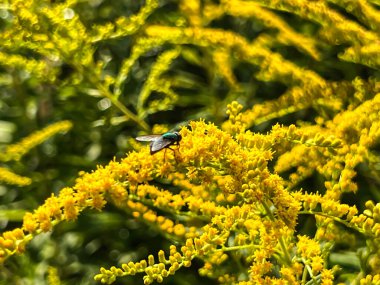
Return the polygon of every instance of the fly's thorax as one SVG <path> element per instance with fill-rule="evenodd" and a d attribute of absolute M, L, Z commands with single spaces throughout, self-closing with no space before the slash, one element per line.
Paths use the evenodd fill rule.
<path fill-rule="evenodd" d="M 178 142 L 182 139 L 181 135 L 177 132 L 167 132 L 162 135 L 162 138 L 168 140 L 176 142 Z"/>

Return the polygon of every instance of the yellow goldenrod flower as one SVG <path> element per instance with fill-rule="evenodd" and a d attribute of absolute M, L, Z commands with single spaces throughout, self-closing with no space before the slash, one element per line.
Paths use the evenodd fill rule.
<path fill-rule="evenodd" d="M 30 184 L 32 182 L 30 178 L 20 176 L 12 172 L 6 168 L 2 167 L 0 167 L 0 182 L 4 182 L 8 184 L 11 184 L 21 186 L 26 186 Z"/>
<path fill-rule="evenodd" d="M 54 267 L 49 267 L 48 270 L 48 275 L 47 279 L 48 281 L 48 285 L 60 285 L 61 283 L 58 272 L 58 269 Z"/>
<path fill-rule="evenodd" d="M 1 154 L 0 159 L 2 161 L 16 160 L 20 160 L 22 156 L 26 154 L 30 149 L 40 144 L 52 136 L 59 132 L 65 132 L 72 128 L 72 124 L 70 121 L 62 121 L 51 125 L 41 130 L 34 133 L 23 139 L 19 142 L 15 144 L 10 145 L 6 147 L 3 154 Z"/>
<path fill-rule="evenodd" d="M 283 142 L 316 148 L 340 147 L 340 143 L 332 145 L 333 139 L 327 136 L 304 133 L 294 126 L 288 127 L 275 126 L 266 136 L 256 136 L 241 129 L 236 133 L 237 139 L 213 125 L 200 121 L 190 123 L 190 128 L 181 129 L 182 141 L 177 156 L 177 164 L 174 155 L 165 160 L 163 151 L 150 156 L 148 148 L 143 148 L 138 152 L 132 152 L 119 162 L 115 161 L 90 173 L 81 173 L 73 187 L 62 189 L 59 195 L 48 198 L 45 203 L 33 212 L 25 215 L 23 228 L 17 235 L 3 234 L 1 246 L 3 259 L 20 251 L 34 235 L 51 230 L 57 222 L 73 220 L 87 208 L 94 208 L 101 211 L 107 202 L 112 203 L 134 217 L 154 227 L 163 234 L 181 242 L 181 247 L 171 246 L 168 257 L 160 251 L 157 258 L 151 254 L 147 260 L 125 264 L 120 268 L 102 269 L 95 279 L 105 283 L 112 283 L 118 277 L 145 272 L 144 282 L 148 284 L 159 281 L 183 267 L 190 266 L 194 258 L 201 258 L 206 262 L 200 273 L 213 277 L 213 268 L 227 262 L 230 257 L 227 253 L 233 251 L 250 264 L 249 282 L 263 282 L 262 278 L 276 266 L 268 260 L 279 257 L 286 266 L 282 268 L 283 279 L 271 278 L 274 283 L 283 280 L 296 280 L 300 274 L 302 266 L 292 268 L 292 261 L 295 257 L 313 276 L 321 274 L 323 282 L 329 284 L 332 275 L 325 268 L 324 258 L 319 244 L 320 240 L 333 240 L 339 233 L 333 223 L 335 221 L 373 238 L 379 237 L 380 233 L 378 205 L 369 202 L 366 216 L 358 213 L 355 207 L 351 207 L 327 196 L 297 192 L 291 194 L 287 190 L 285 180 L 268 169 L 268 163 L 274 156 L 269 146 L 275 147 Z M 315 239 L 299 235 L 298 242 L 294 243 L 295 226 L 299 213 L 315 215 L 319 226 Z M 173 183 L 181 190 L 175 193 L 151 184 L 151 180 L 164 178 Z M 239 115 L 240 105 L 232 104 L 230 114 L 235 118 Z M 352 172 L 348 171 L 342 173 L 343 181 L 351 179 Z M 204 227 L 197 228 L 192 225 L 193 220 L 203 221 Z M 233 199 L 220 199 L 220 192 L 232 195 Z M 157 208 L 169 215 L 159 215 L 150 207 Z M 338 184 L 329 182 L 325 186 L 331 188 Z M 296 250 L 293 254 L 289 249 L 294 244 Z"/>

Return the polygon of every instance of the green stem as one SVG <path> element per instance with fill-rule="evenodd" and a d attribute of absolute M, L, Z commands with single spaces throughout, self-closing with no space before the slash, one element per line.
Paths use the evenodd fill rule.
<path fill-rule="evenodd" d="M 326 217 L 344 225 L 349 228 L 353 229 L 363 234 L 368 236 L 368 233 L 367 233 L 363 230 L 362 229 L 351 224 L 337 217 L 332 216 L 328 214 L 322 212 L 306 211 L 299 211 L 299 214 L 301 214 L 317 215 L 321 216 Z"/>
<path fill-rule="evenodd" d="M 306 284 L 307 280 L 307 278 L 308 274 L 307 276 L 308 271 L 306 267 L 306 264 L 303 270 L 302 279 L 302 284 Z"/>
<path fill-rule="evenodd" d="M 137 116 L 127 108 L 118 100 L 116 96 L 109 91 L 98 79 L 98 74 L 94 73 L 95 67 L 91 68 L 92 67 L 85 66 L 78 64 L 74 61 L 72 61 L 70 55 L 63 51 L 59 49 L 58 50 L 61 54 L 62 58 L 67 62 L 74 66 L 76 70 L 82 74 L 86 79 L 86 80 L 92 84 L 98 89 L 102 96 L 108 98 L 112 103 L 116 107 L 121 111 L 128 120 L 135 122 L 139 127 L 145 131 L 149 132 L 150 128 L 148 124 Z"/>
<path fill-rule="evenodd" d="M 215 250 L 218 251 L 222 251 L 224 252 L 229 251 L 233 251 L 249 248 L 258 248 L 260 247 L 254 244 L 248 244 L 246 245 L 237 246 L 225 247 L 223 246 L 222 248 L 218 249 Z"/>
<path fill-rule="evenodd" d="M 288 266 L 290 266 L 292 262 L 291 259 L 291 258 L 285 244 L 284 238 L 282 235 L 279 240 L 279 243 L 282 250 L 284 259 Z M 272 213 L 269 207 L 265 201 L 263 201 L 262 204 L 264 207 L 267 213 L 269 218 L 273 221 L 275 221 L 275 218 Z"/>
<path fill-rule="evenodd" d="M 99 90 L 102 95 L 110 100 L 114 106 L 118 108 L 125 116 L 128 119 L 134 121 L 138 125 L 145 131 L 149 132 L 150 128 L 148 124 L 144 121 L 138 117 L 121 103 L 106 87 L 97 80 L 96 81 L 97 76 L 89 69 L 85 68 L 83 74 L 90 83 L 94 84 L 97 89 Z M 80 70 L 80 68 L 77 69 Z"/>
<path fill-rule="evenodd" d="M 83 65 L 72 58 L 74 56 L 65 50 L 58 48 L 60 45 L 56 43 L 56 49 L 59 53 L 62 58 L 62 60 L 72 65 L 86 80 L 92 84 L 98 89 L 102 96 L 108 98 L 112 103 L 116 107 L 122 112 L 127 119 L 132 121 L 136 123 L 139 127 L 145 131 L 149 132 L 150 128 L 148 124 L 123 105 L 119 100 L 118 102 L 117 96 L 113 94 L 102 84 L 94 70 L 96 70 L 96 65 L 93 61 L 92 63 L 87 65 Z M 54 44 L 56 40 L 53 37 L 49 36 L 49 40 Z M 0 5 L 1 6 L 6 7 L 9 5 Z M 84 44 L 89 44 L 88 42 Z"/>

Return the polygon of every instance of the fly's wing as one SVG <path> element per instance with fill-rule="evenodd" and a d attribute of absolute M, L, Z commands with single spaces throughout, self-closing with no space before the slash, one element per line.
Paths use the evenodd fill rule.
<path fill-rule="evenodd" d="M 161 135 L 144 135 L 146 136 L 141 136 L 134 138 L 138 141 L 154 141 L 161 137 Z"/>
<path fill-rule="evenodd" d="M 158 139 L 151 142 L 150 147 L 150 153 L 153 154 L 161 150 L 162 149 L 167 147 L 173 143 L 173 141 L 171 140 L 165 139 L 161 137 L 161 138 Z"/>

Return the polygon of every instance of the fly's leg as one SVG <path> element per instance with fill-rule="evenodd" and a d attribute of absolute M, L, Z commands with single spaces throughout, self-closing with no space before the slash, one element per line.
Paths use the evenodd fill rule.
<path fill-rule="evenodd" d="M 177 164 L 178 163 L 176 154 L 175 150 L 178 151 L 179 155 L 180 153 L 180 144 L 178 140 L 175 144 L 178 146 L 174 151 L 173 149 L 176 160 Z"/>
<path fill-rule="evenodd" d="M 177 155 L 176 154 L 176 150 L 178 150 L 178 147 L 177 149 L 173 149 L 168 146 L 167 148 L 173 151 L 175 160 L 176 160 L 177 165 L 178 164 Z M 165 149 L 166 151 L 166 148 Z"/>
<path fill-rule="evenodd" d="M 178 145 L 178 148 L 176 149 L 180 154 L 180 145 L 178 141 L 174 144 Z"/>
<path fill-rule="evenodd" d="M 165 148 L 164 151 L 164 161 L 166 164 L 166 152 L 167 148 Z"/>

